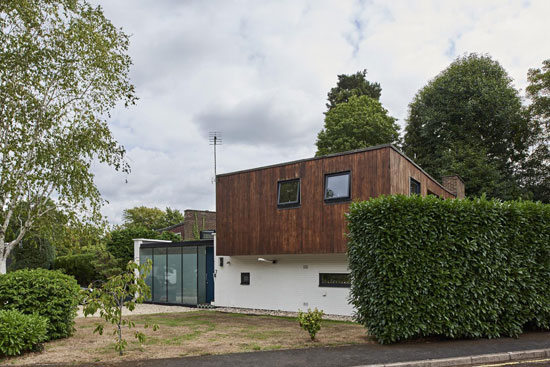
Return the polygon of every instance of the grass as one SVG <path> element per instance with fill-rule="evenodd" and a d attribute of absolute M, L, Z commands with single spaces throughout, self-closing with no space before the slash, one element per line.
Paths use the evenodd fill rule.
<path fill-rule="evenodd" d="M 148 338 L 141 346 L 133 336 L 133 330 L 124 329 L 123 334 L 128 343 L 124 356 L 120 358 L 114 348 L 114 338 L 111 325 L 105 325 L 104 335 L 93 334 L 93 329 L 97 322 L 103 322 L 97 318 L 76 318 L 75 333 L 72 337 L 47 343 L 43 353 L 31 353 L 21 357 L 0 361 L 11 364 L 29 364 L 60 363 L 71 364 L 125 360 L 134 360 L 242 352 L 345 345 L 367 343 L 373 343 L 361 325 L 351 322 L 325 320 L 315 342 L 310 341 L 308 333 L 300 328 L 296 319 L 291 317 L 261 316 L 204 311 L 166 314 L 138 315 L 129 317 L 136 325 L 136 330 L 144 331 Z M 156 332 L 150 328 L 144 329 L 144 324 L 157 324 L 161 327 Z"/>

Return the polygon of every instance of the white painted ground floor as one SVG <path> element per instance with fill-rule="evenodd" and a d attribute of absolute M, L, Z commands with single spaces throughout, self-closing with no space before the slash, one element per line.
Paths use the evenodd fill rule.
<path fill-rule="evenodd" d="M 349 273 L 346 254 L 321 254 L 317 255 L 227 256 L 215 256 L 215 299 L 213 304 L 217 306 L 250 308 L 274 310 L 293 311 L 312 309 L 316 307 L 327 314 L 344 315 L 353 315 L 353 308 L 348 302 L 349 288 L 342 283 Z M 276 261 L 275 263 L 260 261 L 259 258 Z"/>

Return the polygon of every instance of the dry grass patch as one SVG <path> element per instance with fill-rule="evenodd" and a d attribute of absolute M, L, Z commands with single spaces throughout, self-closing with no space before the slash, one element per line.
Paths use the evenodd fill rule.
<path fill-rule="evenodd" d="M 351 322 L 323 321 L 322 328 L 315 342 L 310 341 L 308 333 L 300 328 L 295 318 L 267 316 L 259 316 L 225 313 L 213 311 L 200 311 L 188 313 L 179 313 L 130 316 L 136 324 L 136 329 L 142 330 L 145 323 L 155 323 L 161 326 L 159 330 L 144 329 L 148 340 L 141 346 L 133 337 L 133 333 L 125 330 L 125 337 L 128 342 L 128 347 L 123 357 L 119 357 L 114 348 L 114 338 L 111 332 L 113 328 L 109 325 L 105 327 L 105 332 L 102 336 L 92 333 L 95 324 L 102 321 L 98 318 L 76 319 L 75 333 L 72 337 L 47 343 L 44 352 L 28 354 L 24 356 L 0 361 L 3 364 L 10 365 L 51 363 L 112 362 L 119 360 L 134 360 L 255 351 L 373 343 L 362 326 Z"/>

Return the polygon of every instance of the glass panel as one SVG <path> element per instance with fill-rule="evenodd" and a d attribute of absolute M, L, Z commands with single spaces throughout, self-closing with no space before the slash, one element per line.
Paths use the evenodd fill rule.
<path fill-rule="evenodd" d="M 299 202 L 299 180 L 293 180 L 291 181 L 279 182 L 279 193 L 278 204 L 291 204 Z"/>
<path fill-rule="evenodd" d="M 325 195 L 325 199 L 350 198 L 349 187 L 349 173 L 344 174 L 327 176 L 326 181 Z"/>
<path fill-rule="evenodd" d="M 153 254 L 153 301 L 163 303 L 167 302 L 166 283 L 167 285 L 166 272 L 166 248 L 155 248 Z"/>
<path fill-rule="evenodd" d="M 152 249 L 150 248 L 140 248 L 140 264 L 144 264 L 148 261 L 146 260 L 151 260 L 152 262 Z M 145 279 L 145 282 L 149 287 L 151 291 L 151 296 L 152 294 L 152 285 L 153 281 L 152 272 L 149 272 Z M 145 300 L 147 301 L 151 301 L 151 297 L 150 297 Z"/>
<path fill-rule="evenodd" d="M 168 303 L 182 303 L 182 254 L 181 247 L 177 247 L 175 248 L 168 248 L 167 277 L 167 281 Z"/>
<path fill-rule="evenodd" d="M 197 246 L 190 246 L 182 248 L 183 258 L 183 266 L 182 270 L 183 280 L 182 304 L 195 305 L 197 304 Z"/>
<path fill-rule="evenodd" d="M 350 287 L 350 278 L 349 274 L 345 273 L 320 273 L 319 286 L 332 287 Z"/>
<path fill-rule="evenodd" d="M 198 249 L 198 304 L 204 304 L 206 301 L 206 247 L 200 246 Z"/>

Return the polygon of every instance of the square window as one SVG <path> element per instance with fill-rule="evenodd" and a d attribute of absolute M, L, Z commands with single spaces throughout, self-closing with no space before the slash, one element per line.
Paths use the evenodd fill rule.
<path fill-rule="evenodd" d="M 287 207 L 296 207 L 300 205 L 300 179 L 292 179 L 294 180 L 278 181 L 278 207 L 282 208 Z"/>
<path fill-rule="evenodd" d="M 410 180 L 410 195 L 417 194 L 415 195 L 420 195 L 421 193 L 421 186 L 420 182 L 417 181 L 411 177 Z"/>
<path fill-rule="evenodd" d="M 249 285 L 250 283 L 250 273 L 246 272 L 248 273 L 241 273 L 241 285 Z"/>
<path fill-rule="evenodd" d="M 346 201 L 350 200 L 351 196 L 351 188 L 350 171 L 326 175 L 325 176 L 325 185 L 324 198 L 326 202 L 339 201 Z"/>
<path fill-rule="evenodd" d="M 351 287 L 350 274 L 348 273 L 319 273 L 319 287 Z"/>

